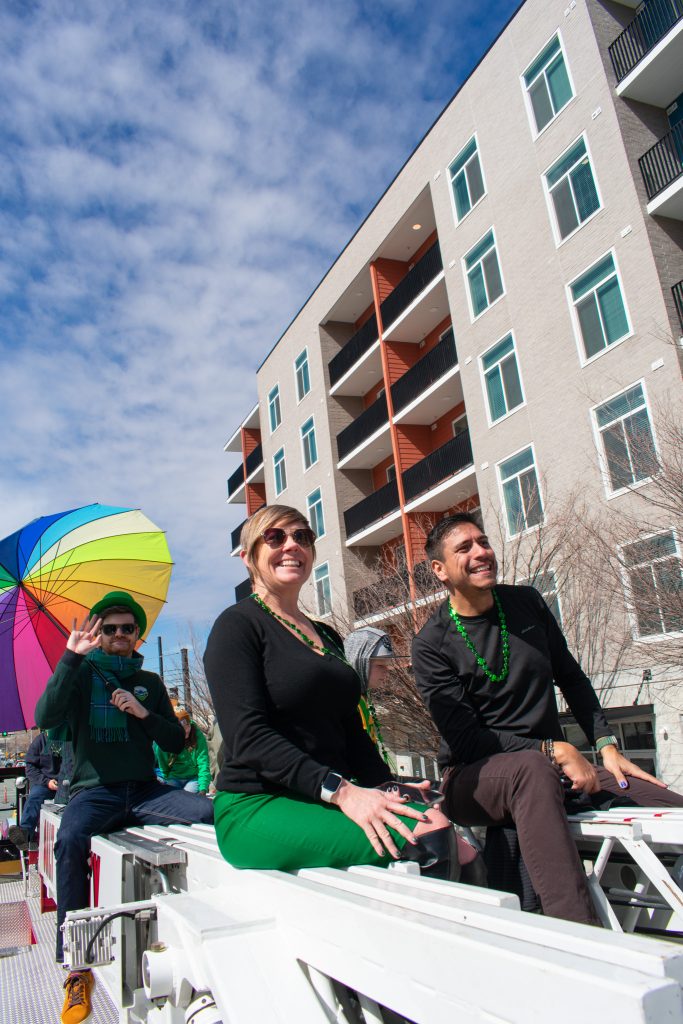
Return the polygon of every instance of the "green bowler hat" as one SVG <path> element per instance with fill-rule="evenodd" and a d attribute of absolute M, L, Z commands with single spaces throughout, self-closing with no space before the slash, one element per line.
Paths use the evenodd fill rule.
<path fill-rule="evenodd" d="M 107 594 L 94 605 L 90 611 L 90 616 L 101 616 L 102 612 L 113 606 L 121 606 L 129 609 L 136 621 L 140 631 L 140 636 L 144 635 L 147 625 L 147 619 L 146 614 L 142 606 L 135 601 L 129 593 L 121 591 L 114 591 Z"/>

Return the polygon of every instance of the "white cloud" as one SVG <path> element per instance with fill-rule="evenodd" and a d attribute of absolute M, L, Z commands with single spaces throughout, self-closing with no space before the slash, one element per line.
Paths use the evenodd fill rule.
<path fill-rule="evenodd" d="M 0 87 L 3 97 L 0 169 L 0 394 L 4 428 L 0 459 L 0 536 L 13 531 L 27 519 L 93 501 L 138 506 L 167 531 L 176 566 L 166 621 L 207 623 L 227 601 L 243 570 L 227 557 L 228 535 L 241 513 L 225 507 L 226 479 L 233 467 L 221 447 L 255 397 L 254 370 L 355 229 L 361 212 L 368 210 L 513 7 L 507 0 L 487 6 L 489 25 L 474 25 L 480 8 L 471 0 L 455 8 L 450 4 L 283 1 L 277 4 L 118 2 L 48 0 L 31 4 L 5 4 L 0 12 Z"/>

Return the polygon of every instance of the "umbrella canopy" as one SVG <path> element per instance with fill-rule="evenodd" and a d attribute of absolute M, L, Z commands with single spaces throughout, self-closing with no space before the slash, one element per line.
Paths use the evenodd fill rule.
<path fill-rule="evenodd" d="M 128 591 L 144 608 L 147 616 L 147 635 L 163 606 L 170 581 L 172 563 L 165 535 L 140 511 L 96 504 L 37 519 L 0 542 L 0 726 L 10 732 L 34 726 L 34 706 L 63 651 L 75 617 L 80 622 L 99 599 L 112 590 Z"/>

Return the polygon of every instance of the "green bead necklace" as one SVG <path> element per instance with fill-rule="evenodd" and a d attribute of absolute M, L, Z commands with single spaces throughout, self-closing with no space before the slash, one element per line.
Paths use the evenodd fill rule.
<path fill-rule="evenodd" d="M 303 633 L 295 624 L 274 612 L 258 594 L 252 593 L 251 598 L 268 614 L 292 630 L 311 648 L 334 657 L 350 668 L 355 671 L 346 658 L 345 654 L 323 630 L 324 635 L 332 647 L 328 647 L 323 644 L 317 644 Z M 379 724 L 379 720 L 375 708 L 368 691 L 364 698 L 373 721 L 377 735 L 378 747 L 383 758 L 388 764 L 388 753 L 385 747 Z"/>
<path fill-rule="evenodd" d="M 503 665 L 500 674 L 493 672 L 484 658 L 479 654 L 471 640 L 461 619 L 449 600 L 449 614 L 465 643 L 474 656 L 479 666 L 491 682 L 498 683 L 505 681 L 509 671 L 509 636 L 504 612 L 495 590 L 492 591 L 498 615 L 502 644 Z"/>

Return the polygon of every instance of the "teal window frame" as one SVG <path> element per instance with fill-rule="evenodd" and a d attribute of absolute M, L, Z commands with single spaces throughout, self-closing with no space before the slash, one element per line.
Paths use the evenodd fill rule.
<path fill-rule="evenodd" d="M 449 174 L 457 224 L 460 223 L 486 194 L 486 189 L 476 136 L 473 136 L 449 165 Z"/>
<path fill-rule="evenodd" d="M 286 460 L 284 446 L 273 455 L 274 484 L 276 497 L 278 496 L 287 488 Z"/>
<path fill-rule="evenodd" d="M 295 374 L 297 394 L 297 401 L 300 402 L 311 391 L 310 376 L 310 372 L 308 358 L 308 351 L 306 347 L 297 357 L 295 361 Z"/>
<path fill-rule="evenodd" d="M 525 404 L 525 400 L 520 373 L 514 334 L 510 332 L 479 357 L 480 361 L 490 425 L 494 424 Z"/>
<path fill-rule="evenodd" d="M 509 537 L 513 537 L 543 523 L 543 506 L 536 468 L 533 447 L 529 446 L 497 464 Z"/>
<path fill-rule="evenodd" d="M 301 427 L 301 436 L 304 470 L 310 469 L 318 460 L 317 444 L 315 430 L 314 417 L 310 416 Z"/>
<path fill-rule="evenodd" d="M 632 331 L 617 267 L 613 252 L 608 252 L 569 284 L 569 292 L 583 348 L 583 361 L 589 361 L 630 335 Z"/>
<path fill-rule="evenodd" d="M 614 494 L 634 485 L 649 479 L 657 472 L 659 467 L 646 394 L 643 385 L 639 382 L 599 405 L 593 411 L 596 428 L 600 440 L 605 470 L 606 486 L 609 481 L 608 493 Z"/>
<path fill-rule="evenodd" d="M 270 391 L 268 395 L 268 408 L 270 432 L 272 435 L 281 422 L 281 410 L 279 392 L 279 384 L 276 384 Z"/>
<path fill-rule="evenodd" d="M 463 261 L 468 284 L 472 317 L 474 321 L 504 295 L 505 291 L 493 227 L 464 255 Z"/>
<path fill-rule="evenodd" d="M 559 241 L 564 241 L 572 235 L 601 208 L 601 201 L 585 137 L 583 136 L 565 151 L 544 174 L 545 183 L 553 213 L 556 233 Z"/>
<path fill-rule="evenodd" d="M 559 114 L 573 98 L 574 90 L 559 33 L 556 33 L 528 66 L 522 76 L 523 83 L 536 136 L 540 134 Z"/>
<path fill-rule="evenodd" d="M 307 496 L 307 516 L 311 527 L 315 533 L 318 539 L 325 536 L 325 531 L 324 512 L 321 491 L 320 487 Z"/>
<path fill-rule="evenodd" d="M 322 617 L 329 615 L 332 611 L 332 597 L 329 570 L 329 564 L 326 562 L 314 569 L 314 583 L 316 598 L 317 614 Z"/>
<path fill-rule="evenodd" d="M 683 564 L 674 530 L 670 529 L 621 547 L 621 558 L 628 583 L 627 588 L 636 636 L 640 638 L 655 638 L 683 632 L 683 619 L 680 596 L 683 589 Z"/>

